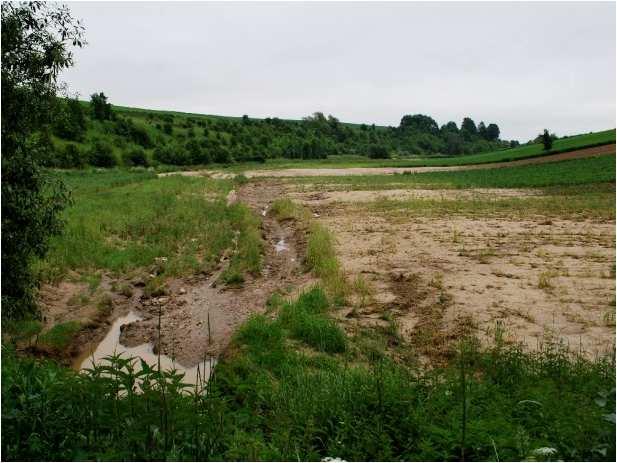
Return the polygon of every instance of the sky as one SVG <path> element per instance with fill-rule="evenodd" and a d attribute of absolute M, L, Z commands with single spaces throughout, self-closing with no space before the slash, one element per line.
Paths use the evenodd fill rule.
<path fill-rule="evenodd" d="M 561 136 L 616 127 L 616 42 L 615 3 L 380 3 L 337 3 L 67 2 L 71 11 L 85 23 L 87 46 L 75 52 L 75 66 L 62 75 L 70 90 L 86 100 L 94 92 L 104 91 L 112 104 L 220 115 L 299 119 L 316 111 L 334 115 L 342 121 L 397 126 L 403 115 L 420 113 L 432 116 L 440 125 L 452 120 L 460 126 L 463 117 L 499 124 L 502 139 L 530 140 L 545 128 Z"/>

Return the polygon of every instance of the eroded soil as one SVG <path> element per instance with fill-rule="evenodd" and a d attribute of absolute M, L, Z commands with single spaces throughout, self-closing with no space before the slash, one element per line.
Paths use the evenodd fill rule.
<path fill-rule="evenodd" d="M 327 195 L 322 204 L 315 197 L 309 198 L 311 208 L 337 237 L 337 253 L 352 280 L 361 277 L 374 289 L 373 302 L 346 314 L 344 321 L 358 326 L 383 325 L 385 311 L 394 316 L 403 335 L 424 353 L 437 355 L 447 353 L 452 343 L 465 334 L 474 334 L 487 344 L 499 337 L 508 342 L 520 342 L 533 349 L 541 342 L 561 340 L 572 349 L 592 356 L 612 349 L 615 341 L 615 225 L 611 222 L 529 219 L 447 217 L 435 218 L 396 216 L 371 211 L 356 204 L 332 203 Z M 365 199 L 376 199 L 385 192 L 362 192 Z"/>
<path fill-rule="evenodd" d="M 131 323 L 124 328 L 119 341 L 124 345 L 132 346 L 149 342 L 159 346 L 158 331 L 160 313 L 161 352 L 176 359 L 182 366 L 189 367 L 208 357 L 217 357 L 228 345 L 236 328 L 252 314 L 264 312 L 267 300 L 274 292 L 286 293 L 309 282 L 311 277 L 302 271 L 301 262 L 304 247 L 303 236 L 295 231 L 291 222 L 280 224 L 268 212 L 269 205 L 282 194 L 279 186 L 270 184 L 247 184 L 238 191 L 235 200 L 243 201 L 262 217 L 262 230 L 265 247 L 262 274 L 258 276 L 249 276 L 240 288 L 228 287 L 218 281 L 219 276 L 226 266 L 227 258 L 222 259 L 216 271 L 209 276 L 173 281 L 169 285 L 169 295 L 141 300 L 136 310 L 143 315 L 143 320 Z"/>

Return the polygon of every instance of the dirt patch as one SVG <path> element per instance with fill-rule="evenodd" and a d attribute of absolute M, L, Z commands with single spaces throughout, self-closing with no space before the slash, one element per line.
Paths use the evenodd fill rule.
<path fill-rule="evenodd" d="M 340 206 L 320 209 L 320 220 L 338 237 L 337 253 L 351 278 L 362 276 L 374 289 L 374 304 L 358 311 L 353 323 L 369 325 L 386 310 L 394 314 L 402 335 L 426 354 L 447 353 L 454 342 L 466 333 L 474 333 L 485 343 L 492 343 L 497 335 L 509 343 L 519 342 L 531 349 L 548 340 L 561 340 L 574 350 L 580 350 L 590 356 L 613 349 L 615 339 L 614 317 L 615 297 L 615 225 L 609 222 L 529 219 L 516 221 L 505 218 L 480 218 L 450 217 L 439 219 L 420 218 L 392 220 L 386 215 Z"/>
<path fill-rule="evenodd" d="M 83 278 L 78 274 L 72 271 L 67 281 L 63 281 L 57 284 L 43 284 L 38 293 L 38 301 L 42 316 L 43 326 L 42 335 L 55 326 L 69 322 L 79 322 L 80 329 L 76 336 L 66 348 L 59 350 L 43 344 L 30 345 L 29 349 L 34 353 L 53 357 L 68 365 L 73 362 L 73 358 L 79 355 L 85 350 L 95 347 L 105 336 L 113 320 L 126 312 L 137 303 L 141 296 L 143 290 L 139 287 L 133 287 L 129 281 L 115 279 L 109 275 L 103 274 L 95 277 L 96 284 L 82 282 Z"/>
<path fill-rule="evenodd" d="M 463 190 L 449 189 L 393 189 L 391 190 L 363 190 L 341 191 L 305 192 L 291 193 L 287 196 L 300 203 L 309 206 L 323 205 L 337 202 L 348 203 L 368 202 L 382 199 L 391 200 L 427 199 L 446 200 L 463 200 L 486 199 L 539 196 L 543 193 L 539 190 L 529 189 L 467 189 Z"/>

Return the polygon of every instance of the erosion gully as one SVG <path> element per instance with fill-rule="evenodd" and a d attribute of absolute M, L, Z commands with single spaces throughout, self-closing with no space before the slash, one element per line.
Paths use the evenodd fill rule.
<path fill-rule="evenodd" d="M 218 283 L 218 278 L 228 265 L 229 255 L 223 255 L 214 273 L 169 282 L 169 295 L 150 298 L 141 297 L 138 303 L 126 313 L 116 318 L 103 339 L 86 347 L 73 363 L 73 367 L 78 370 L 91 367 L 93 362 L 100 362 L 107 356 L 121 353 L 125 356 L 141 358 L 150 364 L 160 364 L 163 369 L 174 368 L 185 375 L 184 382 L 195 385 L 199 378 L 207 377 L 215 361 L 227 348 L 236 329 L 252 314 L 264 312 L 267 300 L 273 292 L 278 291 L 284 293 L 307 284 L 313 279 L 301 269 L 301 260 L 305 246 L 304 236 L 296 229 L 291 221 L 280 223 L 268 212 L 273 201 L 280 197 L 284 192 L 282 184 L 271 181 L 255 181 L 242 186 L 233 196 L 235 200 L 245 202 L 262 220 L 262 234 L 264 245 L 262 272 L 260 276 L 248 276 L 241 288 L 230 288 Z"/>

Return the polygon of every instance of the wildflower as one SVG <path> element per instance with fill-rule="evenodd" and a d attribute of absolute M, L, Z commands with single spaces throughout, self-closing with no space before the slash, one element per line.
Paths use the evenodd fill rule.
<path fill-rule="evenodd" d="M 557 453 L 557 451 L 555 448 L 547 447 L 541 447 L 536 449 L 532 452 L 532 453 L 537 456 L 542 456 L 544 457 L 551 456 Z"/>

